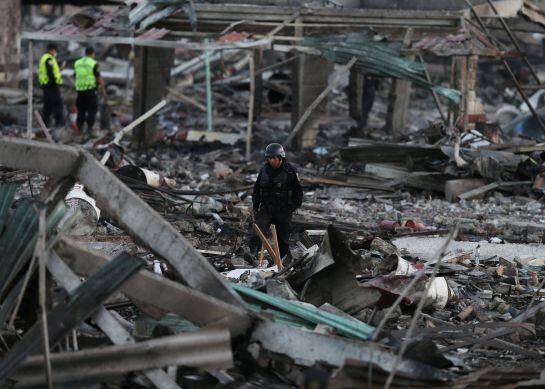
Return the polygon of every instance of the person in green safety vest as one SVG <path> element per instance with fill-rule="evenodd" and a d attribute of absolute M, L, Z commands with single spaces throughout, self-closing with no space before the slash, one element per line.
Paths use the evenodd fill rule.
<path fill-rule="evenodd" d="M 43 101 L 42 118 L 46 126 L 49 127 L 50 115 L 54 117 L 56 126 L 64 126 L 64 120 L 63 103 L 60 90 L 60 85 L 62 85 L 62 77 L 60 72 L 60 68 L 56 59 L 58 49 L 55 44 L 50 43 L 47 47 L 46 51 L 40 59 L 38 73 L 38 79 L 43 91 Z"/>
<path fill-rule="evenodd" d="M 87 124 L 87 131 L 92 132 L 98 107 L 98 97 L 97 93 L 99 89 L 105 97 L 105 90 L 103 81 L 100 76 L 97 62 L 94 58 L 95 52 L 91 46 L 85 49 L 85 56 L 74 62 L 75 83 L 77 94 L 76 106 L 78 111 L 76 123 L 79 130 L 82 131 L 85 123 Z"/>

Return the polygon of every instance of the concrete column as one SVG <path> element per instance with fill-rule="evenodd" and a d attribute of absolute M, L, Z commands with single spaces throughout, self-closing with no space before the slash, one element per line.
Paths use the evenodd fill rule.
<path fill-rule="evenodd" d="M 170 73 L 174 60 L 174 49 L 164 48 L 142 47 L 135 47 L 135 83 L 133 99 L 133 110 L 134 118 L 136 118 L 150 109 L 155 105 L 163 98 L 165 87 L 169 84 L 170 78 Z M 154 143 L 157 125 L 157 116 L 153 116 L 135 129 L 135 136 L 134 140 L 139 147 L 147 147 Z"/>
<path fill-rule="evenodd" d="M 305 54 L 299 54 L 299 58 L 294 63 L 292 73 L 293 82 L 292 103 L 292 116 L 291 120 L 293 128 L 306 109 L 320 94 L 328 86 L 328 79 L 332 66 L 329 62 L 320 56 Z M 306 121 L 293 143 L 297 149 L 309 148 L 315 146 L 318 126 L 318 119 L 324 113 L 327 102 L 327 97 L 312 113 Z M 296 27 L 295 36 L 303 36 L 303 29 L 300 27 Z M 295 23 L 301 23 L 302 19 L 298 18 Z"/>
<path fill-rule="evenodd" d="M 2 0 L 0 3 L 0 14 L 3 15 L 3 21 L 0 25 L 0 84 L 6 86 L 17 88 L 19 80 L 20 54 L 21 50 L 20 42 L 21 30 L 21 0 Z M 29 64 L 30 68 L 33 68 L 34 64 Z"/>

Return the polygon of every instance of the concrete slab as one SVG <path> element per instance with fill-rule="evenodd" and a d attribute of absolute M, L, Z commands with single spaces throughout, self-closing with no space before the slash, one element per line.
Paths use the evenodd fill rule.
<path fill-rule="evenodd" d="M 470 242 L 452 241 L 448 248 L 451 252 L 464 251 L 474 251 L 478 244 L 481 246 L 480 252 L 482 260 L 497 255 L 507 259 L 513 259 L 516 257 L 541 257 L 545 256 L 545 245 L 541 244 L 496 244 L 485 242 Z M 435 257 L 447 238 L 445 237 L 405 237 L 396 239 L 391 242 L 399 248 L 404 248 L 413 255 L 421 257 L 426 260 L 436 259 Z"/>

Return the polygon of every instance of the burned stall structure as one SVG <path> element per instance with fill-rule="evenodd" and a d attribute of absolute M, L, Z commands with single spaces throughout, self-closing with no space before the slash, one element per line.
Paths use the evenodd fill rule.
<path fill-rule="evenodd" d="M 76 7 L 46 16 L 41 7 L 23 15 L 21 66 L 29 70 L 6 75 L 17 61 L 4 62 L 1 94 L 0 123 L 0 382 L 2 387 L 94 387 L 221 388 L 286 387 L 322 388 L 401 387 L 545 387 L 543 336 L 545 332 L 545 222 L 542 197 L 545 185 L 545 128 L 540 88 L 545 69 L 535 58 L 545 26 L 545 11 L 530 1 L 466 2 L 440 10 L 370 8 L 371 0 L 362 0 L 359 8 L 348 8 L 350 2 L 323 4 L 275 1 L 241 4 L 141 0 L 113 1 L 91 8 Z M 98 58 L 108 94 L 100 109 L 100 130 L 79 134 L 71 126 L 47 128 L 39 113 L 41 93 L 36 87 L 36 55 L 44 42 L 57 42 L 61 57 L 91 44 L 106 54 Z M 302 207 L 294 214 L 291 255 L 281 259 L 275 229 L 258 233 L 258 253 L 249 249 L 253 223 L 251 194 L 266 143 L 284 143 L 289 161 L 297 165 L 305 193 Z M 65 68 L 63 94 L 69 102 L 72 70 Z M 27 93 L 20 91 L 17 79 L 26 82 Z"/>

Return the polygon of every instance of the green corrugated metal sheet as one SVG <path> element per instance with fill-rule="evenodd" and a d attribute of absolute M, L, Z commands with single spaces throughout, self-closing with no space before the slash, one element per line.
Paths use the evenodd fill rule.
<path fill-rule="evenodd" d="M 323 56 L 330 61 L 340 64 L 347 64 L 352 57 L 356 57 L 357 61 L 353 68 L 363 74 L 376 77 L 391 77 L 410 81 L 417 85 L 434 91 L 450 100 L 455 104 L 459 104 L 461 95 L 459 91 L 434 85 L 428 82 L 425 75 L 425 65 L 419 62 L 412 61 L 401 56 L 398 45 L 387 42 L 373 40 L 374 34 L 370 29 L 361 32 L 332 36 L 307 38 L 302 41 L 302 45 L 320 50 Z"/>
<path fill-rule="evenodd" d="M 22 287 L 22 278 L 17 284 L 13 282 L 28 263 L 32 255 L 38 236 L 38 215 L 37 208 L 41 205 L 31 200 L 26 199 L 19 202 L 15 211 L 10 214 L 9 210 L 13 204 L 18 185 L 12 184 L 0 184 L 0 270 L 0 303 L 0 327 L 2 327 L 9 314 Z M 65 214 L 66 208 L 62 202 L 47 216 L 46 231 L 50 232 Z"/>
<path fill-rule="evenodd" d="M 364 323 L 358 323 L 326 311 L 321 310 L 311 305 L 289 300 L 274 296 L 269 295 L 243 286 L 238 284 L 231 284 L 232 288 L 240 294 L 254 299 L 274 307 L 290 314 L 301 318 L 315 324 L 324 324 L 336 329 L 339 334 L 355 339 L 368 340 L 372 335 L 375 328 Z"/>

